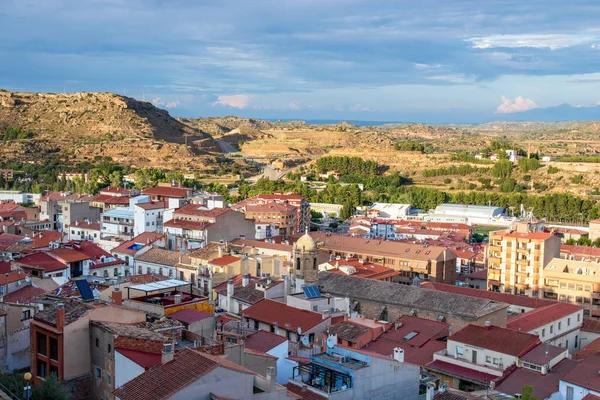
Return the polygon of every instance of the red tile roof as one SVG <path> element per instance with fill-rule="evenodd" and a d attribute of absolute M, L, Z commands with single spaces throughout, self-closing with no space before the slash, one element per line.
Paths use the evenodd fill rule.
<path fill-rule="evenodd" d="M 46 272 L 52 272 L 62 270 L 68 268 L 67 265 L 52 257 L 45 253 L 40 252 L 24 256 L 14 261 L 18 264 L 23 264 L 32 267 L 37 267 L 42 268 Z"/>
<path fill-rule="evenodd" d="M 474 369 L 467 368 L 439 360 L 436 360 L 426 365 L 426 369 L 430 370 L 464 378 L 468 380 L 477 382 L 483 385 L 487 385 L 500 377 L 493 375 L 478 371 Z"/>
<path fill-rule="evenodd" d="M 113 186 L 109 186 L 104 188 L 99 191 L 101 193 L 107 193 L 122 194 L 129 195 L 131 192 L 131 190 L 122 188 L 120 187 Z"/>
<path fill-rule="evenodd" d="M 578 312 L 582 310 L 582 307 L 576 305 L 565 303 L 557 303 L 532 310 L 509 319 L 507 323 L 507 328 L 513 330 L 524 332 L 531 332 L 537 328 L 550 323 L 559 319 Z M 573 319 L 573 327 L 578 325 L 574 317 Z"/>
<path fill-rule="evenodd" d="M 600 333 L 600 320 L 597 320 L 589 318 L 584 318 L 583 321 L 583 325 L 581 329 L 583 331 L 593 332 L 596 333 Z"/>
<path fill-rule="evenodd" d="M 239 246 L 249 247 L 256 248 L 261 248 L 280 251 L 285 252 L 291 252 L 294 246 L 285 244 L 277 243 L 272 243 L 258 240 L 254 240 L 235 238 L 237 239 L 232 240 L 231 244 Z"/>
<path fill-rule="evenodd" d="M 243 281 L 243 274 L 239 274 L 229 279 L 233 280 L 234 286 L 234 288 L 237 288 L 242 287 Z M 213 286 L 213 290 L 217 292 L 221 290 L 223 290 L 227 288 L 228 280 L 227 280 L 214 287 Z M 249 285 L 254 283 L 260 279 L 258 278 L 250 275 L 249 278 Z"/>
<path fill-rule="evenodd" d="M 99 194 L 101 195 L 94 196 L 90 201 L 93 203 L 102 203 L 116 205 L 128 205 L 131 199 L 127 196 L 116 196 L 108 194 Z"/>
<path fill-rule="evenodd" d="M 581 359 L 585 358 L 589 355 L 600 355 L 600 338 L 596 338 L 596 339 L 590 342 L 573 356 L 574 359 Z"/>
<path fill-rule="evenodd" d="M 551 398 L 552 393 L 558 392 L 560 379 L 566 374 L 571 371 L 577 366 L 577 362 L 569 359 L 564 359 L 552 368 L 548 374 L 544 375 L 536 371 L 524 368 L 518 368 L 513 372 L 494 389 L 500 392 L 512 396 L 516 393 L 521 393 L 524 386 L 528 385 L 533 386 L 533 391 L 532 395 L 537 399 L 546 399 Z"/>
<path fill-rule="evenodd" d="M 287 341 L 287 338 L 264 330 L 260 330 L 246 338 L 245 344 L 246 348 L 266 353 L 272 349 Z"/>
<path fill-rule="evenodd" d="M 327 400 L 327 397 L 322 396 L 309 390 L 303 391 L 302 387 L 296 384 L 289 382 L 283 385 L 287 390 L 295 395 L 302 400 Z"/>
<path fill-rule="evenodd" d="M 162 358 L 161 354 L 155 354 L 141 351 L 122 348 L 117 347 L 114 349 L 127 358 L 146 369 L 146 370 L 157 365 L 161 364 Z"/>
<path fill-rule="evenodd" d="M 560 251 L 563 254 L 570 254 L 582 256 L 596 257 L 600 257 L 600 248 L 589 246 L 575 245 L 571 245 L 561 244 Z"/>
<path fill-rule="evenodd" d="M 539 338 L 533 335 L 495 326 L 484 327 L 476 325 L 468 325 L 447 339 L 450 340 L 493 351 L 508 355 L 517 356 L 524 354 L 540 343 Z"/>
<path fill-rule="evenodd" d="M 600 400 L 600 396 L 598 396 L 591 394 L 587 394 L 586 396 L 581 399 L 584 400 Z"/>
<path fill-rule="evenodd" d="M 529 297 L 491 291 L 462 287 L 453 285 L 430 282 L 424 282 L 420 284 L 422 288 L 464 295 L 474 297 L 483 298 L 494 301 L 530 308 L 536 308 L 546 306 L 551 304 L 555 304 L 558 302 L 550 300 L 533 298 Z"/>
<path fill-rule="evenodd" d="M 146 189 L 142 191 L 142 194 L 147 195 L 154 195 L 167 197 L 178 198 L 186 198 L 191 193 L 192 189 L 186 188 L 157 186 L 157 187 Z"/>
<path fill-rule="evenodd" d="M 166 364 L 159 364 L 128 382 L 120 388 L 114 391 L 115 396 L 123 400 L 160 400 L 168 398 L 185 388 L 208 373 L 219 367 L 226 368 L 241 373 L 255 375 L 255 373 L 240 366 L 226 359 L 187 348 L 175 354 L 174 359 Z"/>
<path fill-rule="evenodd" d="M 337 272 L 345 274 L 344 270 L 339 270 L 339 267 L 345 266 L 349 266 L 354 268 L 356 272 L 351 276 L 380 280 L 396 276 L 400 274 L 400 272 L 382 265 L 366 261 L 364 262 L 360 262 L 355 258 L 350 259 L 346 259 L 329 261 L 328 264 L 333 266 L 337 266 L 337 269 L 331 269 L 327 272 Z"/>
<path fill-rule="evenodd" d="M 46 201 L 50 200 L 52 201 L 67 200 L 86 201 L 90 201 L 92 197 L 91 195 L 85 195 L 87 194 L 81 195 L 76 193 L 66 194 L 69 192 L 48 192 L 46 195 L 40 198 L 40 201 Z"/>
<path fill-rule="evenodd" d="M 306 310 L 301 310 L 273 300 L 265 299 L 253 305 L 241 312 L 241 316 L 263 322 L 271 325 L 276 324 L 281 328 L 295 332 L 300 327 L 304 332 L 314 327 L 324 321 L 322 314 Z"/>
<path fill-rule="evenodd" d="M 98 230 L 98 232 L 101 228 L 101 224 L 98 222 L 91 222 L 84 220 L 79 220 L 74 222 L 68 227 L 71 228 L 77 228 L 81 229 Z"/>
<path fill-rule="evenodd" d="M 197 204 L 189 204 L 174 211 L 174 214 L 189 215 L 211 218 L 215 218 L 220 216 L 232 210 L 228 208 L 220 208 L 206 209 L 202 206 Z"/>
<path fill-rule="evenodd" d="M 579 386 L 581 386 L 591 391 L 600 392 L 600 374 L 597 372 L 600 371 L 600 356 L 591 355 L 579 363 L 576 367 L 562 378 L 563 381 Z"/>
<path fill-rule="evenodd" d="M 510 231 L 503 230 L 499 231 L 496 231 L 492 233 L 504 237 L 517 238 L 521 238 L 533 240 L 546 240 L 550 238 L 555 235 L 553 233 L 545 232 L 524 232 Z"/>
<path fill-rule="evenodd" d="M 48 252 L 48 254 L 54 257 L 63 262 L 69 263 L 74 262 L 86 260 L 90 259 L 90 257 L 83 253 L 73 249 L 63 248 L 59 248 Z"/>
<path fill-rule="evenodd" d="M 111 250 L 114 253 L 133 255 L 139 250 L 130 249 L 130 247 L 136 244 L 141 244 L 146 245 L 151 244 L 165 237 L 165 235 L 153 232 L 145 232 L 129 240 L 122 243 L 118 246 Z"/>
<path fill-rule="evenodd" d="M 136 203 L 135 206 L 139 207 L 145 210 L 165 209 L 168 207 L 164 201 L 156 201 L 156 202 Z"/>
<path fill-rule="evenodd" d="M 32 248 L 45 248 L 49 247 L 51 243 L 58 242 L 62 241 L 62 239 L 65 234 L 61 232 L 47 230 L 35 232 L 31 238 L 33 240 L 32 244 Z"/>
<path fill-rule="evenodd" d="M 462 278 L 476 279 L 483 280 L 487 280 L 487 272 L 488 272 L 485 268 L 484 270 L 476 271 L 470 274 L 462 276 L 464 277 Z"/>
<path fill-rule="evenodd" d="M 1 275 L 0 276 L 0 285 L 6 285 L 8 280 L 8 283 L 11 283 L 16 282 L 20 280 L 24 280 L 25 279 L 27 275 L 24 273 L 20 271 L 12 271 L 7 274 Z"/>
<path fill-rule="evenodd" d="M 14 292 L 10 293 L 4 297 L 4 302 L 11 303 L 28 303 L 36 297 L 47 292 L 43 289 L 36 287 L 31 286 L 26 286 Z"/>
<path fill-rule="evenodd" d="M 179 311 L 169 315 L 168 317 L 185 323 L 190 324 L 203 320 L 207 318 L 212 318 L 213 314 L 193 309 L 186 309 Z"/>
<path fill-rule="evenodd" d="M 0 250 L 3 250 L 7 249 L 12 246 L 25 239 L 25 237 L 23 236 L 15 235 L 7 233 L 1 233 L 0 236 Z"/>
<path fill-rule="evenodd" d="M 163 223 L 163 227 L 169 227 L 185 229 L 196 230 L 203 230 L 215 224 L 210 222 L 204 221 L 193 221 L 181 219 L 172 219 Z"/>
<path fill-rule="evenodd" d="M 12 270 L 12 266 L 11 262 L 5 261 L 0 261 L 0 274 L 4 274 L 9 272 Z"/>
<path fill-rule="evenodd" d="M 211 260 L 209 263 L 215 265 L 219 266 L 223 266 L 231 264 L 237 261 L 241 260 L 241 258 L 236 256 L 229 255 L 225 255 L 225 256 Z"/>

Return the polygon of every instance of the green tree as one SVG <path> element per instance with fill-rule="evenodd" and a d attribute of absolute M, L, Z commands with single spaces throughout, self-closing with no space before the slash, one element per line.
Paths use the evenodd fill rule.
<path fill-rule="evenodd" d="M 119 187 L 123 186 L 123 175 L 122 171 L 113 171 L 109 176 L 109 182 L 110 186 Z"/>
<path fill-rule="evenodd" d="M 171 171 L 167 173 L 165 179 L 170 182 L 174 181 L 178 183 L 183 183 L 184 179 L 184 174 L 178 171 Z"/>
<path fill-rule="evenodd" d="M 576 239 L 570 238 L 566 240 L 565 244 L 570 245 L 576 245 L 577 243 Z"/>
<path fill-rule="evenodd" d="M 500 159 L 502 160 L 497 161 L 490 171 L 492 176 L 496 178 L 506 178 L 510 177 L 513 168 L 512 164 L 509 160 L 505 159 Z"/>
<path fill-rule="evenodd" d="M 50 377 L 45 379 L 42 383 L 35 386 L 34 387 L 32 395 L 32 400 L 67 400 L 69 397 L 68 393 L 64 390 L 58 381 L 55 374 L 52 374 Z"/>
<path fill-rule="evenodd" d="M 587 237 L 582 237 L 578 239 L 577 242 L 578 245 L 586 246 L 590 246 L 592 245 L 592 241 Z"/>
<path fill-rule="evenodd" d="M 534 397 L 532 393 L 533 393 L 534 387 L 530 385 L 527 385 L 522 388 L 522 395 L 521 399 L 524 400 L 537 400 L 536 397 Z"/>

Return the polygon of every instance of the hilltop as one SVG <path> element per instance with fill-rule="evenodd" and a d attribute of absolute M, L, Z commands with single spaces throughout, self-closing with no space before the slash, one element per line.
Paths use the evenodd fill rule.
<path fill-rule="evenodd" d="M 7 159 L 16 158 L 24 162 L 48 153 L 60 153 L 67 159 L 78 161 L 91 160 L 98 156 L 107 157 L 125 165 L 175 168 L 179 166 L 199 168 L 214 164 L 214 157 L 208 154 L 221 151 L 215 141 L 202 130 L 182 123 L 171 117 L 167 111 L 157 108 L 150 103 L 111 93 L 73 93 L 67 94 L 31 93 L 0 91 L 0 133 L 8 128 L 15 128 L 33 133 L 26 139 L 5 143 L 0 153 Z"/>

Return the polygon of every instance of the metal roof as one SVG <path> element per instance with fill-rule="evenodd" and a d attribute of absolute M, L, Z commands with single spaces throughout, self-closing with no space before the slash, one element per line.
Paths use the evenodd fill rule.
<path fill-rule="evenodd" d="M 177 288 L 183 286 L 190 285 L 190 282 L 174 279 L 167 279 L 169 280 L 160 281 L 137 285 L 129 286 L 128 289 L 133 290 L 137 290 L 147 292 Z"/>

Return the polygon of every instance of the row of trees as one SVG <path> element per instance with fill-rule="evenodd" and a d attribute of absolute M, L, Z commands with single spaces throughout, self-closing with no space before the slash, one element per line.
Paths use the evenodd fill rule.
<path fill-rule="evenodd" d="M 490 169 L 485 167 L 479 168 L 473 166 L 469 164 L 463 164 L 459 165 L 453 165 L 448 167 L 435 169 L 427 169 L 422 171 L 423 177 L 431 177 L 453 175 L 459 175 L 464 176 L 478 173 L 479 174 L 485 174 L 489 173 Z"/>
<path fill-rule="evenodd" d="M 433 153 L 433 147 L 431 143 L 426 143 L 418 141 L 404 140 L 406 141 L 396 141 L 394 144 L 394 149 L 398 151 L 408 151 L 426 153 Z"/>
<path fill-rule="evenodd" d="M 320 157 L 316 162 L 316 167 L 317 171 L 323 173 L 332 170 L 337 170 L 343 175 L 361 174 L 362 175 L 375 175 L 380 173 L 380 167 L 377 162 L 365 160 L 359 157 L 335 156 Z"/>

